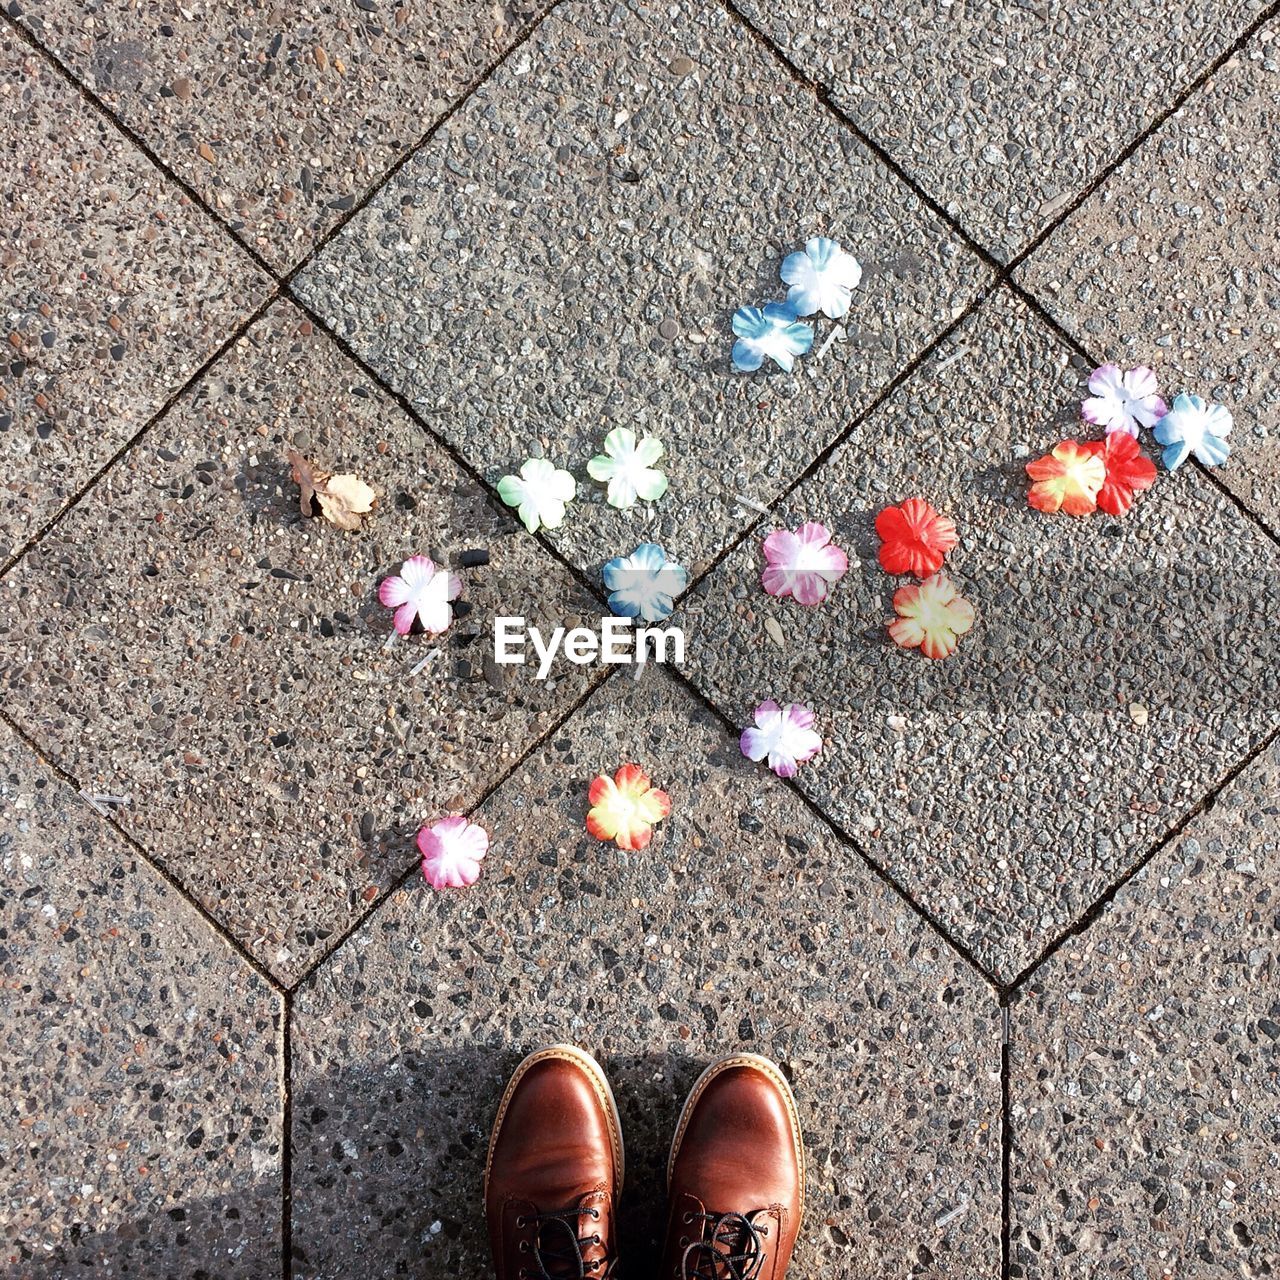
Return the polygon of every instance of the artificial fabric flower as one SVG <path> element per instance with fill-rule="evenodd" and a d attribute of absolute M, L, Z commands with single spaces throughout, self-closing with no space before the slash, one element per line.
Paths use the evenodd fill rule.
<path fill-rule="evenodd" d="M 1093 394 L 1082 402 L 1082 416 L 1086 421 L 1104 427 L 1107 433 L 1122 432 L 1137 438 L 1139 427 L 1152 428 L 1167 411 L 1165 403 L 1158 393 L 1157 377 L 1151 368 L 1140 366 L 1122 372 L 1116 364 L 1106 364 L 1094 370 L 1089 379 L 1089 389 Z"/>
<path fill-rule="evenodd" d="M 831 543 L 831 532 L 820 522 L 806 522 L 793 532 L 788 530 L 777 530 L 764 539 L 763 548 L 766 564 L 762 577 L 762 585 L 767 593 L 775 597 L 791 596 L 801 605 L 814 606 L 827 599 L 830 586 L 848 570 L 848 557 L 842 549 Z"/>
<path fill-rule="evenodd" d="M 443 819 L 420 830 L 417 837 L 424 877 L 433 888 L 462 887 L 473 884 L 480 876 L 480 865 L 487 853 L 490 838 L 483 828 L 460 815 Z"/>
<path fill-rule="evenodd" d="M 786 300 L 798 316 L 808 316 L 820 311 L 829 318 L 837 319 L 849 312 L 851 292 L 860 282 L 862 271 L 860 264 L 835 241 L 825 237 L 814 237 L 807 241 L 803 252 L 792 253 L 784 259 L 781 268 L 781 279 L 790 286 Z"/>
<path fill-rule="evenodd" d="M 744 756 L 757 762 L 767 758 L 768 767 L 780 777 L 787 778 L 794 776 L 799 765 L 811 760 L 821 749 L 822 739 L 812 727 L 815 720 L 814 713 L 803 704 L 789 703 L 783 708 L 770 698 L 756 707 L 754 714 L 755 726 L 743 730 L 740 739 L 740 748 Z"/>
<path fill-rule="evenodd" d="M 641 850 L 648 846 L 652 833 L 652 826 L 670 814 L 671 803 L 667 793 L 652 787 L 649 776 L 637 765 L 629 763 L 619 768 L 612 780 L 605 774 L 598 775 L 591 784 L 589 792 L 590 809 L 586 821 L 588 833 L 602 841 L 614 840 L 620 849 Z"/>
<path fill-rule="evenodd" d="M 1106 470 L 1103 460 L 1090 445 L 1068 440 L 1057 445 L 1050 454 L 1026 465 L 1026 471 L 1034 482 L 1028 497 L 1029 504 L 1035 509 L 1049 513 L 1061 510 L 1073 516 L 1082 516 L 1095 511 L 1097 496 L 1105 480 Z"/>
<path fill-rule="evenodd" d="M 928 577 L 940 568 L 946 555 L 958 544 L 956 526 L 950 518 L 942 516 L 925 500 L 911 497 L 899 505 L 886 508 L 876 517 L 875 528 L 880 539 L 879 560 L 886 572 L 893 574 L 909 573 L 921 579 Z"/>
<path fill-rule="evenodd" d="M 1165 447 L 1163 460 L 1168 471 L 1176 470 L 1192 453 L 1205 466 L 1220 466 L 1229 456 L 1230 446 L 1226 438 L 1233 426 L 1232 415 L 1224 406 L 1206 401 L 1199 396 L 1182 393 L 1175 397 L 1172 407 L 1153 428 L 1157 441 Z"/>
<path fill-rule="evenodd" d="M 945 575 L 935 574 L 919 584 L 901 587 L 894 593 L 893 606 L 900 617 L 889 625 L 889 634 L 896 644 L 904 648 L 919 648 L 926 658 L 941 659 L 955 652 L 959 636 L 972 629 L 975 618 L 973 606 L 963 598 Z"/>
<path fill-rule="evenodd" d="M 521 467 L 519 476 L 509 475 L 502 477 L 497 486 L 498 492 L 503 502 L 518 509 L 517 513 L 529 532 L 534 534 L 539 527 L 558 528 L 563 520 L 567 503 L 573 500 L 576 492 L 576 482 L 568 471 L 556 468 L 549 460 L 539 458 L 527 460 Z"/>
<path fill-rule="evenodd" d="M 795 356 L 805 354 L 811 349 L 814 335 L 812 326 L 797 322 L 797 312 L 787 303 L 769 303 L 762 309 L 754 307 L 740 307 L 733 316 L 732 327 L 739 340 L 733 345 L 732 360 L 737 369 L 747 372 L 759 369 L 767 356 L 785 371 L 792 372 Z"/>
<path fill-rule="evenodd" d="M 646 434 L 638 444 L 634 432 L 625 426 L 609 431 L 604 440 L 604 453 L 589 460 L 587 468 L 593 479 L 608 483 L 607 500 L 612 507 L 625 510 L 633 506 L 637 500 L 656 501 L 667 491 L 668 481 L 665 475 L 653 466 L 665 451 L 662 443 L 655 437 Z"/>
<path fill-rule="evenodd" d="M 687 580 L 686 569 L 669 559 L 660 545 L 644 542 L 630 556 L 611 559 L 603 567 L 603 581 L 610 594 L 608 600 L 614 616 L 634 618 L 638 616 L 646 622 L 656 622 L 666 620 L 673 611 L 675 598 L 684 590 Z"/>
<path fill-rule="evenodd" d="M 399 635 L 408 635 L 416 619 L 427 633 L 436 634 L 447 630 L 452 618 L 450 603 L 461 594 L 463 586 L 460 578 L 436 566 L 430 557 L 416 555 L 402 563 L 400 575 L 386 577 L 379 586 L 379 599 L 384 606 L 395 609 L 393 625 Z"/>
<path fill-rule="evenodd" d="M 1137 439 L 1126 432 L 1117 430 L 1111 433 L 1102 441 L 1090 442 L 1090 447 L 1104 461 L 1105 479 L 1096 499 L 1098 508 L 1111 515 L 1121 516 L 1131 508 L 1135 493 L 1149 489 L 1157 476 L 1154 464 L 1140 452 Z"/>

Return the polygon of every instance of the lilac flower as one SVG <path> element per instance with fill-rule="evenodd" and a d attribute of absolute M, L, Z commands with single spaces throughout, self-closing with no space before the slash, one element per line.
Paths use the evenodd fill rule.
<path fill-rule="evenodd" d="M 1089 379 L 1089 389 L 1093 394 L 1082 402 L 1082 416 L 1088 422 L 1104 427 L 1107 433 L 1121 430 L 1136 438 L 1140 427 L 1151 429 L 1167 411 L 1166 404 L 1157 391 L 1157 376 L 1149 367 L 1141 366 L 1122 372 L 1116 364 L 1106 364 L 1094 370 Z"/>
<path fill-rule="evenodd" d="M 734 345 L 732 356 L 734 366 L 745 373 L 759 369 L 767 356 L 785 371 L 792 372 L 795 356 L 805 354 L 811 349 L 814 335 L 811 326 L 797 322 L 797 313 L 788 303 L 769 303 L 763 308 L 741 307 L 734 314 L 732 326 L 739 339 Z"/>
<path fill-rule="evenodd" d="M 743 730 L 740 740 L 741 751 L 749 760 L 758 761 L 767 758 L 768 765 L 779 777 L 788 778 L 794 776 L 799 765 L 812 759 L 821 749 L 821 738 L 812 728 L 816 716 L 804 704 L 788 703 L 784 709 L 771 699 L 760 704 L 754 711 L 755 726 Z"/>

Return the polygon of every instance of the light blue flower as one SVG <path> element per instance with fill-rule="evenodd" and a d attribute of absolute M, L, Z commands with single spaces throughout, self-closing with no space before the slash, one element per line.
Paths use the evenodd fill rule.
<path fill-rule="evenodd" d="M 638 616 L 646 622 L 659 622 L 669 618 L 674 608 L 674 599 L 686 588 L 687 574 L 683 567 L 668 559 L 660 545 L 644 542 L 630 556 L 613 558 L 603 566 L 603 581 L 610 593 L 609 604 L 614 616 L 634 618 Z"/>
<path fill-rule="evenodd" d="M 1165 446 L 1163 460 L 1168 471 L 1176 470 L 1192 453 L 1205 466 L 1220 466 L 1229 456 L 1230 446 L 1226 438 L 1233 426 L 1232 415 L 1224 406 L 1209 402 L 1198 396 L 1182 393 L 1175 397 L 1172 407 L 1154 426 L 1156 441 Z"/>
<path fill-rule="evenodd" d="M 835 241 L 825 237 L 814 237 L 807 241 L 803 252 L 792 253 L 783 260 L 780 279 L 790 286 L 786 300 L 799 316 L 808 316 L 820 311 L 830 319 L 842 318 L 849 310 L 852 290 L 859 284 L 862 274 L 861 265 Z"/>
<path fill-rule="evenodd" d="M 814 335 L 812 327 L 797 322 L 797 312 L 787 303 L 769 303 L 764 308 L 742 307 L 735 312 L 732 323 L 733 330 L 739 339 L 734 345 L 732 357 L 735 368 L 748 372 L 759 369 L 766 355 L 788 373 L 792 370 L 795 356 L 806 354 L 812 347 Z"/>

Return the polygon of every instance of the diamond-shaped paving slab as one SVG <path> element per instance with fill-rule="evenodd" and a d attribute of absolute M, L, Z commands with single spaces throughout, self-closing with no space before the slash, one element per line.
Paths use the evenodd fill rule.
<path fill-rule="evenodd" d="M 999 1021 L 991 993 L 962 960 L 784 787 L 743 760 L 731 735 L 671 679 L 652 669 L 637 683 L 618 675 L 488 800 L 479 813 L 493 840 L 482 880 L 465 893 L 436 894 L 419 883 L 398 893 L 298 990 L 294 1026 L 294 1274 L 309 1278 L 426 1273 L 465 1280 L 492 1275 L 479 1196 L 485 1144 L 504 1080 L 523 1052 L 548 1041 L 573 1040 L 596 1052 L 610 1076 L 621 1108 L 628 1157 L 623 1206 L 624 1262 L 629 1274 L 649 1274 L 661 1225 L 666 1155 L 679 1106 L 697 1073 L 715 1056 L 741 1047 L 775 1056 L 795 1083 L 809 1156 L 809 1202 L 794 1270 L 797 1275 L 993 1277 L 999 1268 Z M 673 809 L 644 853 L 623 853 L 588 836 L 583 826 L 590 778 L 633 758 L 671 794 Z"/>
<path fill-rule="evenodd" d="M 555 563 L 383 397 L 295 309 L 280 303 L 0 584 L 0 672 L 9 709 L 83 786 L 133 797 L 121 820 L 284 980 L 303 973 L 310 956 L 411 862 L 415 824 L 445 808 L 470 805 L 600 673 L 570 666 L 543 684 L 528 669 L 492 665 L 492 615 L 507 612 L 557 624 L 592 607 Z M 454 566 L 467 549 L 488 553 L 488 563 L 461 569 L 470 610 L 438 641 L 416 636 L 387 646 L 391 615 L 376 600 L 377 583 L 409 554 L 432 552 Z M 333 471 L 357 470 L 380 494 L 376 512 L 358 535 L 301 517 L 283 450 L 290 443 Z M 438 657 L 417 675 L 412 668 L 434 649 Z"/>
<path fill-rule="evenodd" d="M 4 1007 L 0 1068 L 5 1084 L 5 1119 L 0 1131 L 0 1264 L 6 1276 L 55 1278 L 96 1275 L 260 1277 L 275 1273 L 280 1234 L 282 1114 L 280 1045 L 283 1002 L 113 830 L 33 756 L 5 724 L 0 723 L 0 955 Z"/>
<path fill-rule="evenodd" d="M 484 4 L 474 0 L 435 0 L 428 6 L 371 0 L 330 0 L 262 6 L 230 5 L 207 0 L 181 5 L 153 0 L 107 10 L 93 0 L 24 0 L 9 8 L 218 212 L 238 234 L 279 270 L 288 269 L 456 102 L 492 62 L 513 45 L 536 11 L 533 3 Z"/>
<path fill-rule="evenodd" d="M 989 275 L 889 173 L 718 6 L 570 6 L 559 8 L 299 279 L 299 291 L 492 482 L 540 448 L 579 478 L 579 504 L 556 540 L 580 565 L 593 567 L 649 537 L 696 570 L 749 518 L 731 495 L 766 500 L 804 467 L 934 335 L 969 303 Z M 738 374 L 730 365 L 732 310 L 784 296 L 778 273 L 782 256 L 818 232 L 836 236 L 868 266 L 850 321 L 854 341 L 803 362 L 794 377 Z M 665 442 L 671 489 L 653 511 L 615 512 L 584 467 L 616 424 L 654 432 Z"/>
<path fill-rule="evenodd" d="M 1272 23 L 1138 151 L 1020 269 L 1019 278 L 1098 359 L 1155 367 L 1168 394 L 1185 389 L 1226 404 L 1234 412 L 1233 457 L 1217 474 L 1276 529 L 1280 529 L 1280 385 L 1274 373 L 1280 358 L 1280 275 L 1277 268 L 1276 228 L 1280 215 L 1280 77 L 1275 40 L 1280 26 Z"/>
<path fill-rule="evenodd" d="M 1083 374 L 1056 337 L 1009 293 L 1001 292 L 903 386 L 711 576 L 684 614 L 693 679 L 740 725 L 762 699 L 806 701 L 816 712 L 826 749 L 796 780 L 1002 979 L 1011 979 L 1203 795 L 1280 716 L 1280 638 L 1269 623 L 1280 578 L 1280 552 L 1250 520 L 1193 469 L 1161 477 L 1124 519 L 1047 517 L 1028 508 L 1024 461 L 1076 433 Z M 980 618 L 955 655 L 940 663 L 890 645 L 885 627 L 897 585 L 878 565 L 874 518 L 881 507 L 920 495 L 957 520 L 961 542 L 947 564 Z M 760 532 L 820 519 L 862 564 L 840 581 L 829 604 L 813 609 L 762 594 Z M 782 647 L 765 630 L 775 621 Z"/>
<path fill-rule="evenodd" d="M 1274 1275 L 1280 1238 L 1280 921 L 1280 750 L 1273 746 L 1181 837 L 1137 876 L 1082 938 L 1068 940 L 1012 1007 L 1012 1276 L 1035 1280 L 1078 1275 L 1142 1275 L 1157 1280 L 1231 1280 Z"/>
<path fill-rule="evenodd" d="M 992 252 L 1005 260 L 1019 251 L 1202 72 L 1265 8 L 1256 0 L 1180 0 L 1157 7 L 1135 0 L 1105 5 L 1038 0 L 1015 4 L 981 0 L 940 7 L 929 0 L 899 0 L 870 6 L 850 0 L 786 0 L 781 4 L 739 0 L 741 10 L 809 75 L 826 86 L 849 116 Z"/>
<path fill-rule="evenodd" d="M 0 279 L 4 293 L 5 356 L 0 365 L 0 564 L 21 548 L 215 351 L 265 294 L 266 280 L 236 244 L 14 34 L 0 25 L 0 106 L 8 122 L 0 167 Z"/>

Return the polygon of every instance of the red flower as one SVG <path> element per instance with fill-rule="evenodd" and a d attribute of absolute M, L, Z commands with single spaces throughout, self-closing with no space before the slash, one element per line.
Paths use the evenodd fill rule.
<path fill-rule="evenodd" d="M 876 517 L 875 528 L 882 541 L 878 558 L 886 572 L 893 574 L 909 573 L 921 579 L 927 578 L 940 568 L 945 557 L 959 542 L 954 521 L 939 515 L 929 503 L 919 498 L 909 498 L 898 507 L 887 507 Z"/>
<path fill-rule="evenodd" d="M 1105 465 L 1095 452 L 1093 443 L 1081 445 L 1072 439 L 1057 444 L 1050 454 L 1026 465 L 1026 470 L 1033 482 L 1028 499 L 1033 508 L 1049 514 L 1060 510 L 1074 516 L 1087 515 L 1096 509 L 1097 495 L 1105 480 Z"/>
<path fill-rule="evenodd" d="M 1102 459 L 1106 470 L 1105 480 L 1096 498 L 1098 508 L 1112 515 L 1121 516 L 1131 507 L 1136 492 L 1145 491 L 1154 483 L 1156 472 L 1153 462 L 1141 454 L 1137 439 L 1126 432 L 1119 431 L 1110 433 L 1103 441 L 1090 442 L 1089 447 L 1093 453 Z"/>

